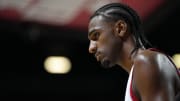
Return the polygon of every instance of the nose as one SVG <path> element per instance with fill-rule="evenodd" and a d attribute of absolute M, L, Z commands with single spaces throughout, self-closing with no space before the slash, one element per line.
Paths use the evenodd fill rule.
<path fill-rule="evenodd" d="M 90 41 L 89 49 L 89 53 L 95 53 L 97 50 L 97 46 L 95 41 Z"/>

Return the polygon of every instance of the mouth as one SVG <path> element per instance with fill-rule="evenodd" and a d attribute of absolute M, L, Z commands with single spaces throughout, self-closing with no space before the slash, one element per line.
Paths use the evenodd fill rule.
<path fill-rule="evenodd" d="M 95 56 L 97 60 L 97 61 L 101 61 L 102 59 L 102 55 L 98 54 L 95 54 Z"/>

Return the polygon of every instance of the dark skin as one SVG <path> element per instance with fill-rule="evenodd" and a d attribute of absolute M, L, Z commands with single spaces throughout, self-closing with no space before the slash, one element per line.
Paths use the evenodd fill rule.
<path fill-rule="evenodd" d="M 130 33 L 128 24 L 123 20 L 119 20 L 115 22 L 111 21 L 107 21 L 103 16 L 99 15 L 91 19 L 90 23 L 89 24 L 89 32 L 88 37 L 90 41 L 89 50 L 90 53 L 94 54 L 98 61 L 103 65 L 106 67 L 111 67 L 117 64 L 118 65 L 122 67 L 123 69 L 129 73 L 133 65 L 134 65 L 133 77 L 133 91 L 138 98 L 142 101 L 176 101 L 176 97 L 180 91 L 180 80 L 178 76 L 177 72 L 174 66 L 164 53 L 157 52 L 142 48 L 137 49 L 137 51 L 132 54 L 131 55 L 131 51 L 135 48 L 135 45 L 134 36 Z"/>

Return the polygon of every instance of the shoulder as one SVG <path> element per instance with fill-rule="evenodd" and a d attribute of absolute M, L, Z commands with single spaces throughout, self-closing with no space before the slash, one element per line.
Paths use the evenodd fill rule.
<path fill-rule="evenodd" d="M 134 67 L 133 78 L 135 82 L 134 82 L 138 88 L 140 88 L 144 87 L 145 90 L 147 86 L 148 87 L 152 87 L 153 88 L 162 87 L 161 83 L 162 84 L 166 84 L 168 85 L 172 83 L 171 81 L 174 80 L 175 74 L 176 74 L 176 70 L 175 70 L 174 66 L 169 59 L 164 53 L 154 51 L 146 50 L 141 51 L 143 52 L 138 53 L 136 57 L 134 59 Z M 142 82 L 143 80 L 143 84 Z"/>
<path fill-rule="evenodd" d="M 146 50 L 141 51 L 143 52 L 138 53 L 134 59 L 134 63 L 133 78 L 133 86 L 135 87 L 135 91 L 139 93 L 139 95 L 144 96 L 145 96 L 149 99 L 158 97 L 159 94 L 169 94 L 167 93 L 171 91 L 173 95 L 174 93 L 174 86 L 175 74 L 177 74 L 173 64 L 171 62 L 167 56 L 163 53 L 158 52 L 154 51 Z M 168 98 L 171 96 L 167 96 Z"/>
<path fill-rule="evenodd" d="M 135 69 L 142 70 L 150 69 L 151 70 L 160 68 L 161 64 L 162 63 L 166 61 L 168 61 L 167 56 L 166 56 L 163 54 L 159 52 L 146 50 L 144 50 L 142 51 L 135 56 L 134 61 L 134 66 L 138 68 Z"/>
<path fill-rule="evenodd" d="M 134 68 L 135 75 L 137 74 L 141 76 L 143 75 L 144 78 L 149 76 L 152 77 L 152 75 L 156 77 L 157 76 L 166 75 L 166 71 L 169 70 L 174 69 L 173 65 L 167 56 L 167 55 L 164 54 L 160 52 L 153 51 L 147 50 L 143 50 L 142 52 L 138 53 L 136 57 L 134 59 L 134 64 L 135 70 Z"/>
<path fill-rule="evenodd" d="M 164 55 L 164 54 L 158 52 L 146 50 L 141 51 L 143 52 L 138 53 L 136 57 L 134 59 L 134 72 L 133 74 L 137 82 L 138 81 L 144 80 L 142 81 L 148 80 L 148 81 L 154 78 L 157 78 L 158 80 L 157 76 L 158 78 L 161 72 L 162 65 L 161 65 L 166 58 Z"/>
<path fill-rule="evenodd" d="M 167 55 L 163 53 L 156 51 L 147 50 L 143 50 L 137 54 L 134 59 L 134 65 L 140 67 L 144 67 L 143 65 L 145 65 L 145 67 L 150 67 L 150 66 L 157 67 L 155 66 L 159 67 L 163 67 L 167 65 L 171 65 L 172 64 Z"/>
<path fill-rule="evenodd" d="M 164 59 L 162 60 L 167 59 L 167 56 L 164 54 L 160 52 L 148 50 L 142 50 L 142 51 L 138 53 L 136 57 L 135 56 L 134 61 L 139 63 L 140 62 L 144 63 L 143 62 L 145 63 L 148 62 L 157 62 L 161 59 Z M 150 60 L 152 61 L 149 61 Z"/>
<path fill-rule="evenodd" d="M 146 50 L 142 50 L 144 51 L 139 52 L 134 59 L 134 67 L 136 67 L 135 70 L 136 71 L 138 72 L 139 71 L 147 72 L 148 74 L 151 73 L 157 73 L 159 72 L 161 74 L 168 74 L 166 73 L 168 69 L 169 72 L 172 72 L 176 74 L 175 72 L 178 72 L 175 70 L 175 66 L 170 59 L 171 58 L 167 55 L 163 53 L 156 51 Z"/>

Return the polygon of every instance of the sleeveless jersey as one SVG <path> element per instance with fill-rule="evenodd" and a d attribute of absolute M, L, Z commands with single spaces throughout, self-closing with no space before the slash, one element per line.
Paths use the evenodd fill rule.
<path fill-rule="evenodd" d="M 134 66 L 132 66 L 128 79 L 127 84 L 125 95 L 125 101 L 139 101 L 135 95 L 134 94 L 132 90 L 132 78 Z"/>

